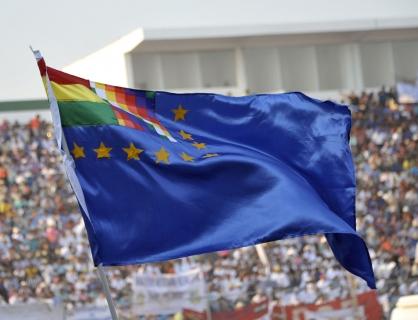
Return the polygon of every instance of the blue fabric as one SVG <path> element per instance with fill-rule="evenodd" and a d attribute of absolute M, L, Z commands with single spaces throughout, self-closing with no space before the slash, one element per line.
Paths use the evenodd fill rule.
<path fill-rule="evenodd" d="M 300 93 L 232 97 L 210 94 L 176 94 L 157 92 L 154 108 L 158 118 L 178 142 L 171 142 L 152 132 L 141 131 L 119 126 L 81 126 L 63 128 L 70 149 L 74 142 L 85 148 L 85 158 L 75 159 L 76 172 L 84 193 L 90 219 L 83 212 L 95 264 L 122 265 L 159 261 L 208 252 L 229 249 L 286 238 L 314 234 L 325 234 L 336 258 L 346 269 L 367 281 L 369 287 L 375 288 L 375 282 L 367 247 L 355 230 L 355 173 L 349 146 L 351 116 L 348 108 L 331 102 L 319 102 Z M 138 148 L 144 149 L 139 160 L 128 160 L 124 149 L 132 142 Z M 97 159 L 94 150 L 102 142 L 111 149 L 111 159 Z M 169 164 L 157 163 L 155 154 L 163 146 L 169 153 Z M 180 105 L 188 111 L 184 120 L 174 121 L 173 110 Z M 179 130 L 192 134 L 193 141 L 182 140 Z M 185 162 L 180 156 L 183 151 L 194 158 L 194 162 Z M 194 141 L 205 143 L 207 148 L 200 150 L 192 145 Z M 217 153 L 215 157 L 203 158 L 206 153 Z"/>

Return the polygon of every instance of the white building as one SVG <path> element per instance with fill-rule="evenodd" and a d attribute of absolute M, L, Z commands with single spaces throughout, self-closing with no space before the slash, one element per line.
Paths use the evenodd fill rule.
<path fill-rule="evenodd" d="M 236 95 L 264 92 L 303 91 L 322 97 L 335 96 L 337 92 L 379 87 L 383 85 L 394 85 L 397 80 L 414 80 L 418 70 L 418 19 L 367 20 L 355 22 L 345 22 L 247 27 L 167 29 L 150 31 L 138 29 L 96 52 L 64 68 L 65 71 L 92 79 L 117 85 L 147 89 L 174 91 L 207 91 Z"/>

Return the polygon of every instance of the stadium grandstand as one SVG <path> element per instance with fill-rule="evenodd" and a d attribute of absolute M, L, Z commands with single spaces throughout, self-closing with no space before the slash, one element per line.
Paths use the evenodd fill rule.
<path fill-rule="evenodd" d="M 90 79 L 122 86 L 180 92 L 215 92 L 233 96 L 269 92 L 301 91 L 321 99 L 331 99 L 348 105 L 352 113 L 351 146 L 356 167 L 357 191 L 356 206 L 358 231 L 368 245 L 377 282 L 377 293 L 371 293 L 363 281 L 351 278 L 335 259 L 323 236 L 314 236 L 282 240 L 265 244 L 261 253 L 254 247 L 250 247 L 137 266 L 107 268 L 111 292 L 122 318 L 138 319 L 144 298 L 137 290 L 137 275 L 155 276 L 183 274 L 198 269 L 203 271 L 205 287 L 203 296 L 194 297 L 210 306 L 211 319 L 227 319 L 225 315 L 268 302 L 267 310 L 271 319 L 295 319 L 304 312 L 304 319 L 327 319 L 316 306 L 339 305 L 327 308 L 344 315 L 341 301 L 357 300 L 349 307 L 361 309 L 363 319 L 388 319 L 400 296 L 418 295 L 418 102 L 414 98 L 418 68 L 418 20 L 397 19 L 346 21 L 285 25 L 199 28 L 137 29 L 96 51 L 64 67 L 64 71 Z M 31 314 L 29 305 L 47 304 L 59 308 L 49 319 L 86 319 L 105 319 L 109 317 L 102 287 L 93 265 L 88 241 L 76 199 L 62 169 L 61 158 L 56 148 L 46 99 L 0 101 L 0 319 L 11 319 L 12 311 L 2 311 L 14 305 Z M 181 309 L 171 313 L 141 315 L 139 319 L 203 319 L 200 314 L 181 315 Z M 370 294 L 369 308 L 355 297 Z M 258 316 L 267 319 L 267 312 Z"/>

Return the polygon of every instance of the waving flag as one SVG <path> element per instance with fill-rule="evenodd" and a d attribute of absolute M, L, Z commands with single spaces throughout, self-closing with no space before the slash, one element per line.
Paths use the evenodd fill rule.
<path fill-rule="evenodd" d="M 301 93 L 269 94 L 240 97 L 230 97 L 207 93 L 179 94 L 129 89 L 93 82 L 67 74 L 46 66 L 42 57 L 37 53 L 38 63 L 51 104 L 58 144 L 62 148 L 68 175 L 79 202 L 87 230 L 95 265 L 122 265 L 159 261 L 207 252 L 236 248 L 291 237 L 315 234 L 325 234 L 336 258 L 349 271 L 363 278 L 374 289 L 375 283 L 367 247 L 355 229 L 355 174 L 348 142 L 351 120 L 349 108 L 328 101 L 322 102 L 308 97 Z"/>

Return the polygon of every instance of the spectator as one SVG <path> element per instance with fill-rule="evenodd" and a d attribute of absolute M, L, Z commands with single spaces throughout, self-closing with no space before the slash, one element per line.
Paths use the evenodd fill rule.
<path fill-rule="evenodd" d="M 37 300 L 61 302 L 70 310 L 79 306 L 103 302 L 102 288 L 93 268 L 87 239 L 76 200 L 62 171 L 60 158 L 53 141 L 51 124 L 35 117 L 27 125 L 3 121 L 0 125 L 0 292 L 5 303 L 26 303 Z M 364 92 L 359 95 L 352 94 L 347 97 L 352 113 L 351 147 L 356 165 L 357 181 L 357 228 L 369 247 L 377 282 L 380 297 L 393 302 L 397 295 L 418 294 L 418 137 L 417 106 L 396 103 L 396 92 L 382 88 L 377 94 Z M 264 246 L 273 271 L 269 274 L 261 263 L 254 248 L 250 247 L 161 263 L 115 268 L 108 272 L 113 293 L 119 306 L 129 306 L 132 290 L 131 285 L 134 271 L 155 274 L 184 272 L 199 265 L 204 270 L 208 284 L 210 303 L 213 311 L 230 310 L 270 297 L 284 304 L 317 303 L 347 297 L 349 293 L 346 272 L 338 264 L 322 236 L 312 236 L 269 243 Z M 358 281 L 357 291 L 368 290 L 364 283 Z"/>

